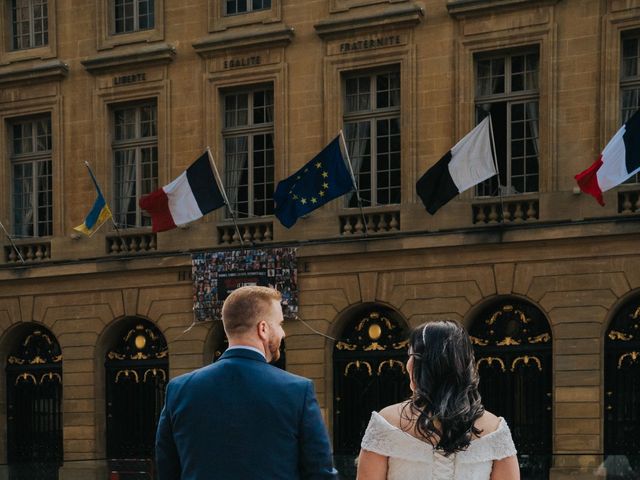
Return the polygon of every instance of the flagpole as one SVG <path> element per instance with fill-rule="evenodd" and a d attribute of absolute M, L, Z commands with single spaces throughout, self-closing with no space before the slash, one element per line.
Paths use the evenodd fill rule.
<path fill-rule="evenodd" d="M 230 204 L 225 190 L 220 177 L 214 160 L 209 145 L 206 148 L 211 165 L 213 169 L 216 182 L 226 204 L 231 214 L 236 233 L 238 236 L 241 246 L 244 247 L 244 242 L 237 223 L 234 210 Z"/>
<path fill-rule="evenodd" d="M 367 224 L 363 209 L 358 187 L 356 183 L 355 176 L 352 167 L 346 143 L 342 129 L 340 129 L 339 133 L 345 154 L 346 158 L 346 163 L 348 167 L 351 176 L 352 182 L 354 188 L 356 193 L 358 206 L 360 211 L 364 228 L 363 232 L 365 237 L 368 237 L 368 231 Z"/>
<path fill-rule="evenodd" d="M 9 241 L 14 250 L 17 254 L 21 262 L 24 264 L 25 262 L 24 258 L 15 244 L 12 238 L 0 220 L 0 227 Z"/>
<path fill-rule="evenodd" d="M 111 209 L 108 204 L 106 197 L 104 197 L 98 183 L 93 171 L 92 170 L 89 163 L 86 161 L 84 161 L 85 165 L 86 166 L 93 181 L 99 193 L 103 197 L 105 202 L 105 206 L 108 208 L 111 213 L 110 217 L 118 238 L 119 238 L 121 246 L 123 250 L 128 252 L 128 247 L 125 241 L 122 237 L 117 225 L 114 219 L 113 213 Z"/>
<path fill-rule="evenodd" d="M 492 117 L 489 111 L 489 118 L 490 136 L 492 144 L 493 152 L 492 150 L 492 155 L 494 163 L 498 177 L 498 189 L 500 201 L 501 209 L 501 223 L 504 223 L 504 202 L 502 194 L 501 186 L 500 173 L 498 164 L 496 156 L 497 154 L 494 137 L 492 122 Z"/>

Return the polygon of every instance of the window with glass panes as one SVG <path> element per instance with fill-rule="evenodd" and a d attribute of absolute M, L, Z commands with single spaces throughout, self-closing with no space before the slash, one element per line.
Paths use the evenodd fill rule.
<path fill-rule="evenodd" d="M 113 12 L 113 32 L 116 34 L 127 33 L 144 30 L 153 29 L 155 20 L 154 9 L 155 9 L 154 0 L 111 0 Z"/>
<path fill-rule="evenodd" d="M 157 111 L 155 102 L 135 105 L 115 106 L 112 111 L 113 125 L 113 140 L 112 144 L 113 160 L 113 172 L 114 186 L 112 203 L 114 220 L 121 228 L 130 228 L 151 225 L 150 217 L 138 206 L 139 198 L 157 189 L 158 180 Z"/>
<path fill-rule="evenodd" d="M 478 56 L 475 60 L 475 85 L 476 123 L 480 122 L 486 115 L 491 114 L 495 143 L 495 152 L 499 170 L 499 184 L 497 175 L 478 185 L 476 189 L 477 196 L 489 196 L 519 194 L 539 191 L 539 88 L 538 84 L 539 66 L 539 55 L 537 51 L 527 51 L 514 53 Z"/>
<path fill-rule="evenodd" d="M 12 32 L 12 48 L 15 50 L 26 49 L 48 45 L 48 0 L 11 0 Z"/>
<path fill-rule="evenodd" d="M 621 61 L 620 86 L 621 110 L 620 125 L 627 121 L 640 106 L 640 71 L 639 67 L 640 53 L 640 32 L 636 31 L 635 32 L 624 34 L 622 38 Z M 635 174 L 623 183 L 640 183 L 640 174 Z"/>
<path fill-rule="evenodd" d="M 350 74 L 344 78 L 344 134 L 363 206 L 398 204 L 401 200 L 401 142 L 400 119 L 400 70 L 392 70 L 370 73 Z M 347 197 L 347 207 L 357 207 L 357 196 L 351 192 Z"/>
<path fill-rule="evenodd" d="M 274 172 L 274 110 L 273 87 L 260 87 L 246 91 L 228 92 L 223 95 L 224 119 L 223 135 L 225 167 L 225 187 L 231 204 L 237 217 L 247 217 L 273 214 Z"/>
<path fill-rule="evenodd" d="M 271 0 L 225 0 L 225 15 L 234 15 L 238 14 L 247 13 L 253 11 L 267 10 L 271 8 Z"/>
<path fill-rule="evenodd" d="M 50 116 L 40 116 L 10 122 L 10 132 L 12 183 L 12 196 L 13 232 L 16 237 L 32 237 L 51 236 L 53 227 L 52 206 L 52 145 L 51 122 Z"/>

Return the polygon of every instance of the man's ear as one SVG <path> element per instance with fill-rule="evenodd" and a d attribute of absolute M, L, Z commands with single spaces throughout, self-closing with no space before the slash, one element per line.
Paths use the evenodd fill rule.
<path fill-rule="evenodd" d="M 268 340 L 268 336 L 267 327 L 266 321 L 262 320 L 260 321 L 259 321 L 257 325 L 257 329 L 258 335 L 261 340 Z"/>

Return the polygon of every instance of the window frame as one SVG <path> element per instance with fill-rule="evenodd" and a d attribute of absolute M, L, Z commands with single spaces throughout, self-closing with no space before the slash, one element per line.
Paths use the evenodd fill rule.
<path fill-rule="evenodd" d="M 473 102 L 475 114 L 474 125 L 484 118 L 482 105 L 487 105 L 504 103 L 506 120 L 505 145 L 505 157 L 506 172 L 499 172 L 497 190 L 495 194 L 484 194 L 480 191 L 491 184 L 492 178 L 480 183 L 473 190 L 474 198 L 479 199 L 495 198 L 501 195 L 511 195 L 518 196 L 541 193 L 541 154 L 540 139 L 541 133 L 540 122 L 541 116 L 540 112 L 541 94 L 540 90 L 541 70 L 540 50 L 534 46 L 506 50 L 488 51 L 475 53 L 473 60 Z M 538 143 L 538 151 L 536 156 L 537 168 L 537 174 L 527 174 L 525 165 L 521 176 L 526 189 L 527 177 L 537 176 L 537 186 L 535 190 L 526 190 L 522 192 L 515 192 L 513 185 L 513 154 L 512 150 L 514 121 L 512 117 L 512 107 L 519 104 L 524 106 L 526 123 L 526 107 L 528 103 L 536 103 L 536 119 L 538 123 L 536 142 Z M 482 61 L 491 61 L 504 58 L 504 67 L 503 71 L 504 83 L 503 93 L 480 95 L 479 88 L 478 64 Z M 523 56 L 526 64 L 526 56 L 533 54 L 537 55 L 537 67 L 535 71 L 535 82 L 536 88 L 519 90 L 514 92 L 512 88 L 513 72 L 512 64 L 514 57 Z M 526 143 L 527 139 L 525 126 L 522 140 Z M 527 157 L 524 152 L 522 157 L 526 165 Z M 506 180 L 506 185 L 501 185 L 503 175 Z M 482 77 L 490 80 L 494 77 L 490 73 L 489 77 Z M 526 79 L 526 66 L 522 73 Z M 497 164 L 500 159 L 496 159 Z"/>
<path fill-rule="evenodd" d="M 11 228 L 13 234 L 17 239 L 34 238 L 46 238 L 54 235 L 54 190 L 53 186 L 55 180 L 53 168 L 54 160 L 54 137 L 53 122 L 51 113 L 41 113 L 32 115 L 10 118 L 7 123 L 8 130 L 10 181 L 10 196 Z M 16 203 L 15 183 L 16 179 L 14 166 L 30 164 L 32 169 L 31 180 L 32 185 L 31 202 L 33 217 L 31 221 L 32 235 L 23 235 L 17 232 L 18 226 L 15 221 Z M 47 161 L 49 170 L 48 179 L 49 204 L 43 206 L 48 210 L 49 218 L 46 222 L 46 233 L 40 234 L 40 211 L 42 207 L 39 201 L 38 181 L 40 177 L 37 173 L 37 165 Z M 14 146 L 15 144 L 14 129 L 16 125 L 25 125 L 31 124 L 32 135 L 31 139 L 33 151 L 16 154 Z M 37 121 L 48 120 L 48 135 L 50 144 L 47 150 L 37 150 L 37 133 L 33 135 L 37 130 Z"/>
<path fill-rule="evenodd" d="M 618 82 L 620 99 L 619 102 L 619 124 L 620 126 L 626 122 L 633 113 L 640 107 L 640 30 L 636 29 L 621 32 L 620 43 L 620 70 Z M 631 76 L 625 76 L 624 60 L 625 44 L 629 40 L 636 40 L 636 46 L 635 65 L 636 74 Z M 625 92 L 635 90 L 635 108 L 631 109 L 625 106 Z M 635 185 L 640 183 L 640 173 L 637 173 L 625 181 L 622 185 Z"/>
<path fill-rule="evenodd" d="M 47 43 L 42 45 L 16 49 L 13 45 L 14 32 L 12 10 L 12 1 L 5 1 L 0 9 L 0 33 L 3 43 L 0 49 L 0 63 L 9 64 L 34 59 L 44 60 L 57 57 L 56 46 L 56 4 L 57 0 L 47 0 Z M 29 30 L 33 31 L 32 26 Z"/>
<path fill-rule="evenodd" d="M 11 0 L 9 8 L 10 12 L 10 38 L 9 42 L 11 46 L 11 51 L 21 51 L 47 47 L 49 43 L 49 0 L 25 0 L 28 4 L 28 28 L 29 46 L 16 47 L 17 40 L 25 35 L 17 35 L 17 23 L 14 17 L 14 11 L 18 8 L 14 4 L 22 0 Z M 40 2 L 40 7 L 45 4 L 47 12 L 46 16 L 39 17 L 41 21 L 46 21 L 48 27 L 39 33 L 44 37 L 46 36 L 46 42 L 43 37 L 43 43 L 36 45 L 35 38 L 36 40 L 35 25 L 35 2 Z"/>
<path fill-rule="evenodd" d="M 133 0 L 133 10 L 134 8 L 133 16 L 134 26 L 133 30 L 125 30 L 121 32 L 116 31 L 117 20 L 116 11 L 116 2 L 119 0 L 109 0 L 110 17 L 110 27 L 109 31 L 111 36 L 116 36 L 132 34 L 139 32 L 151 31 L 155 29 L 156 19 L 156 4 L 155 0 Z M 153 6 L 153 27 L 140 28 L 140 4 L 142 1 L 146 1 Z"/>
<path fill-rule="evenodd" d="M 226 0 L 208 0 L 208 32 L 211 33 L 223 31 L 231 28 L 257 24 L 272 24 L 282 22 L 282 9 L 281 0 L 271 0 L 271 5 L 269 9 L 251 10 L 239 13 L 231 14 L 226 14 Z M 250 2 L 253 0 L 246 0 Z"/>
<path fill-rule="evenodd" d="M 246 0 L 247 10 L 243 11 L 237 11 L 234 13 L 229 13 L 227 10 L 229 1 L 235 1 L 237 5 L 238 0 L 223 0 L 222 11 L 222 15 L 225 17 L 232 17 L 271 10 L 273 4 L 272 0 L 259 0 L 263 3 L 267 1 L 269 2 L 269 7 L 265 8 L 261 8 L 255 9 L 253 6 L 253 2 L 256 0 Z"/>
<path fill-rule="evenodd" d="M 221 149 L 224 168 L 225 185 L 229 191 L 229 187 L 226 177 L 229 170 L 227 162 L 227 139 L 247 137 L 247 212 L 239 212 L 237 206 L 239 202 L 237 198 L 233 207 L 235 217 L 245 219 L 271 217 L 274 213 L 273 193 L 270 197 L 267 193 L 269 181 L 265 180 L 265 198 L 258 201 L 264 204 L 265 215 L 255 215 L 257 201 L 255 197 L 256 185 L 254 175 L 255 136 L 271 134 L 272 144 L 272 164 L 268 166 L 265 159 L 265 171 L 270 167 L 272 171 L 271 190 L 275 192 L 275 175 L 276 163 L 275 159 L 276 145 L 275 116 L 276 112 L 275 90 L 273 82 L 227 89 L 221 91 L 221 113 L 222 117 L 220 134 L 222 139 Z M 226 121 L 227 113 L 226 100 L 228 96 L 239 96 L 247 94 L 247 124 L 227 127 Z M 255 123 L 254 113 L 255 111 L 254 94 L 261 91 L 266 92 L 271 91 L 271 106 L 272 118 L 270 122 Z M 232 218 L 228 206 L 225 210 L 225 219 Z M 265 121 L 266 117 L 266 102 L 265 104 Z"/>
<path fill-rule="evenodd" d="M 159 129 L 158 100 L 154 98 L 148 98 L 132 102 L 110 103 L 109 108 L 109 118 L 111 135 L 110 150 L 111 169 L 112 209 L 115 224 L 121 229 L 134 229 L 151 227 L 151 217 L 143 211 L 139 204 L 139 198 L 159 188 Z M 126 221 L 127 213 L 121 212 L 118 208 L 122 199 L 117 199 L 118 191 L 118 180 L 116 154 L 123 151 L 133 150 L 135 154 L 135 225 L 128 225 Z M 135 134 L 134 138 L 116 139 L 116 111 L 134 110 L 134 124 Z M 154 106 L 155 135 L 144 137 L 140 136 L 142 108 Z M 155 166 L 151 166 L 155 173 L 155 177 L 143 178 L 143 157 L 142 150 L 148 148 L 155 149 Z M 151 181 L 151 187 L 146 189 L 142 187 L 145 181 Z M 121 223 L 121 219 L 126 220 Z"/>
<path fill-rule="evenodd" d="M 352 123 L 369 122 L 370 162 L 370 169 L 369 173 L 371 177 L 369 189 L 370 195 L 369 205 L 362 205 L 366 208 L 376 208 L 402 204 L 402 166 L 403 162 L 402 117 L 402 73 L 400 64 L 393 64 L 388 66 L 369 69 L 361 69 L 341 72 L 341 86 L 342 116 L 341 120 L 342 128 L 346 131 L 347 124 Z M 379 120 L 397 120 L 399 129 L 399 141 L 400 149 L 397 153 L 399 158 L 399 168 L 387 170 L 391 172 L 397 170 L 399 177 L 399 185 L 384 187 L 388 190 L 398 188 L 399 202 L 379 203 L 378 178 L 378 150 L 377 146 L 378 134 L 378 124 Z M 352 79 L 369 77 L 369 86 L 370 106 L 368 110 L 349 111 L 348 104 L 347 82 Z M 397 105 L 378 108 L 378 92 L 376 83 L 378 76 L 397 73 L 398 94 Z M 345 198 L 344 209 L 359 208 L 353 204 L 356 196 L 352 195 Z M 353 171 L 360 192 L 360 173 Z"/>
<path fill-rule="evenodd" d="M 153 28 L 139 29 L 128 32 L 115 33 L 115 0 L 101 0 L 97 2 L 96 20 L 97 40 L 97 50 L 99 51 L 111 49 L 118 46 L 129 45 L 134 43 L 147 42 L 154 42 L 164 40 L 164 6 L 165 0 L 153 0 L 154 24 Z M 135 8 L 137 12 L 139 0 L 135 0 Z"/>

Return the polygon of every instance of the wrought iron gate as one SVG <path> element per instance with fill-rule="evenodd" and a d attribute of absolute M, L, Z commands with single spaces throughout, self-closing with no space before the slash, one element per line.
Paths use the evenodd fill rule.
<path fill-rule="evenodd" d="M 382 307 L 371 307 L 361 315 L 356 316 L 347 326 L 334 348 L 333 360 L 334 366 L 334 449 L 337 465 L 344 478 L 354 474 L 353 461 L 360 448 L 360 443 L 372 411 L 380 409 L 408 398 L 410 394 L 408 376 L 406 372 L 407 350 L 407 330 L 404 322 L 391 311 Z"/>
<path fill-rule="evenodd" d="M 637 478 L 640 474 L 640 439 L 638 435 L 640 428 L 640 299 L 635 299 L 624 306 L 611 322 L 605 340 L 605 359 L 604 438 L 605 467 L 608 467 L 608 478 Z"/>
<path fill-rule="evenodd" d="M 490 411 L 507 419 L 518 451 L 523 480 L 549 479 L 552 451 L 552 350 L 550 327 L 543 313 L 534 306 L 521 300 L 509 299 L 493 305 L 482 311 L 473 324 L 469 332 L 473 343 L 480 377 L 480 390 L 484 406 Z"/>
<path fill-rule="evenodd" d="M 35 326 L 20 338 L 20 343 L 12 350 L 8 358 L 6 367 L 7 387 L 7 436 L 9 472 L 9 480 L 58 480 L 58 468 L 62 465 L 63 457 L 61 411 L 62 387 L 62 357 L 59 345 L 54 336 L 42 326 Z"/>
<path fill-rule="evenodd" d="M 159 416 L 163 407 L 165 387 L 168 381 L 168 351 L 166 341 L 160 331 L 149 322 L 141 319 L 134 319 L 129 321 L 118 339 L 118 343 L 108 352 L 105 364 L 106 375 L 107 454 L 111 471 L 119 472 L 120 480 L 149 480 L 154 478 L 153 466 L 155 434 Z"/>

